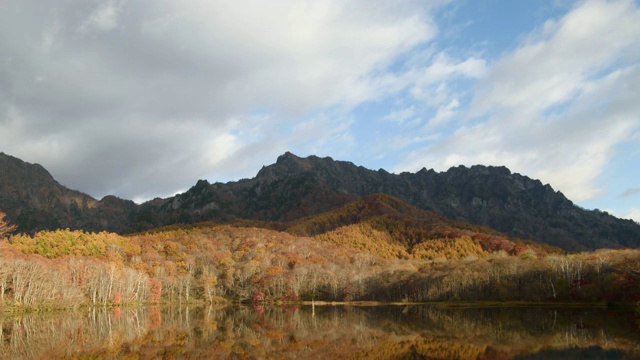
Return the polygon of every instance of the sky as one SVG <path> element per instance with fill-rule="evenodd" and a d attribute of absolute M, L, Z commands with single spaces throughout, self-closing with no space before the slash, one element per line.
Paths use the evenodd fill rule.
<path fill-rule="evenodd" d="M 640 1 L 494 0 L 111 0 L 0 0 L 0 152 L 43 165 L 61 184 L 99 198 L 109 194 L 139 202 L 185 191 L 201 179 L 219 183 L 254 177 L 262 166 L 271 164 L 287 150 L 299 156 L 328 156 L 376 170 L 380 168 L 396 173 L 424 168 L 445 171 L 453 166 L 498 165 L 546 183 L 583 208 L 605 210 L 617 216 L 640 221 Z"/>

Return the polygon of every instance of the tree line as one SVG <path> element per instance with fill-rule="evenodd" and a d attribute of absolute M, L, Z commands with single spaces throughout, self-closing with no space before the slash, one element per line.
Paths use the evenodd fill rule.
<path fill-rule="evenodd" d="M 106 232 L 94 233 L 67 230 L 45 231 L 32 235 L 16 234 L 0 240 L 0 306 L 6 311 L 24 308 L 59 308 L 83 306 L 111 306 L 124 303 L 293 301 L 304 300 L 348 301 L 362 300 L 404 302 L 449 301 L 504 301 L 634 303 L 640 301 L 640 250 L 605 250 L 575 254 L 545 253 L 531 249 L 510 253 L 503 250 L 487 251 L 479 239 L 466 236 L 460 239 L 434 239 L 417 249 L 431 254 L 428 258 L 408 256 L 397 248 L 382 241 L 385 237 L 366 226 L 372 244 L 366 240 L 338 242 L 339 236 L 300 237 L 273 230 L 209 224 L 202 226 L 164 228 L 155 232 L 126 236 Z M 394 253 L 402 256 L 386 256 Z"/>

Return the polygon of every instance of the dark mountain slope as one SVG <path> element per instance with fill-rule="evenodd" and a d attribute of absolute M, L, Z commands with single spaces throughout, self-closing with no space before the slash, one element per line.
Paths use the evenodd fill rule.
<path fill-rule="evenodd" d="M 493 235 L 501 235 L 500 233 L 492 229 L 452 220 L 434 212 L 419 209 L 389 195 L 378 193 L 379 194 L 368 195 L 353 201 L 337 209 L 313 216 L 304 218 L 287 223 L 285 231 L 300 236 L 312 236 L 328 232 L 340 227 L 376 220 L 389 221 L 389 227 L 398 227 L 397 221 L 407 222 L 407 227 L 434 230 L 451 230 L 480 232 Z M 382 223 L 381 228 L 387 228 Z"/>
<path fill-rule="evenodd" d="M 32 232 L 40 229 L 79 228 L 92 231 L 105 230 L 120 232 L 141 231 L 155 227 L 180 223 L 185 224 L 203 221 L 230 222 L 244 219 L 277 222 L 282 224 L 331 211 L 361 197 L 378 193 L 388 194 L 420 209 L 432 211 L 452 220 L 493 228 L 509 236 L 553 245 L 569 250 L 581 250 L 603 248 L 640 247 L 640 226 L 631 220 L 621 220 L 601 211 L 587 211 L 576 206 L 562 194 L 536 180 L 514 173 L 503 167 L 474 166 L 470 168 L 458 166 L 441 173 L 424 169 L 416 173 L 391 174 L 383 170 L 374 171 L 348 162 L 313 156 L 301 158 L 287 152 L 278 158 L 276 163 L 262 168 L 255 178 L 226 183 L 211 184 L 202 180 L 186 192 L 167 199 L 156 199 L 141 205 L 113 197 L 106 197 L 100 201 L 58 184 L 45 169 L 0 153 L 0 209 L 6 212 L 9 220 L 18 225 L 20 231 Z"/>
<path fill-rule="evenodd" d="M 132 224 L 132 230 L 139 231 L 147 228 L 179 223 L 190 223 L 209 220 L 227 222 L 239 219 L 284 222 L 322 213 L 337 208 L 359 197 L 327 186 L 313 171 L 309 171 L 273 177 L 247 179 L 236 182 L 210 184 L 203 179 L 186 192 L 167 199 L 157 199 L 148 203 L 142 204 L 137 221 Z"/>
<path fill-rule="evenodd" d="M 529 239 L 573 250 L 590 249 L 605 247 L 640 247 L 640 226 L 632 221 L 619 219 L 600 211 L 587 211 L 576 206 L 561 193 L 553 190 L 550 186 L 516 173 L 512 173 L 505 167 L 474 166 L 470 168 L 459 166 L 442 173 L 424 169 L 416 173 L 391 174 L 383 170 L 373 171 L 358 167 L 348 162 L 334 161 L 329 158 L 310 157 L 302 160 L 291 154 L 286 154 L 279 158 L 277 163 L 260 171 L 257 178 L 267 178 L 286 172 L 301 173 L 312 172 L 320 181 L 336 191 L 360 197 L 375 193 L 386 193 L 422 209 L 434 211 L 452 219 L 490 227 L 514 237 Z"/>
<path fill-rule="evenodd" d="M 373 171 L 348 162 L 312 156 L 303 159 L 287 152 L 278 158 L 276 163 L 262 168 L 255 178 L 236 182 L 209 185 L 205 182 L 200 182 L 188 192 L 154 205 L 154 213 L 161 214 L 159 225 L 175 222 L 181 218 L 185 222 L 210 219 L 232 220 L 242 218 L 270 221 L 289 221 L 335 209 L 353 199 L 376 193 L 388 194 L 421 209 L 433 211 L 453 220 L 490 227 L 515 238 L 529 239 L 571 250 L 580 250 L 601 248 L 640 247 L 640 225 L 630 220 L 622 220 L 602 212 L 585 210 L 576 206 L 561 193 L 540 182 L 510 171 L 506 167 L 474 166 L 470 168 L 458 166 L 441 173 L 424 169 L 416 173 L 391 174 L 383 170 Z M 163 219 L 171 215 L 171 220 Z"/>
<path fill-rule="evenodd" d="M 18 231 L 33 233 L 40 230 L 61 228 L 82 229 L 92 231 L 108 230 L 113 231 L 119 231 L 128 226 L 130 213 L 135 210 L 135 203 L 111 196 L 105 197 L 100 202 L 83 193 L 68 189 L 57 182 L 41 165 L 27 163 L 17 158 L 0 153 L 0 209 L 6 213 L 9 221 L 18 226 Z"/>
<path fill-rule="evenodd" d="M 502 234 L 490 228 L 452 220 L 434 212 L 419 209 L 386 194 L 375 194 L 362 197 L 334 210 L 318 215 L 301 219 L 287 224 L 285 231 L 298 236 L 315 236 L 320 239 L 353 247 L 359 250 L 365 250 L 386 257 L 398 257 L 411 256 L 435 258 L 439 254 L 449 258 L 463 258 L 470 255 L 475 256 L 499 250 L 512 254 L 518 254 L 530 248 L 540 254 L 561 250 L 547 245 L 541 246 L 512 241 Z M 393 253 L 382 253 L 393 249 Z"/>

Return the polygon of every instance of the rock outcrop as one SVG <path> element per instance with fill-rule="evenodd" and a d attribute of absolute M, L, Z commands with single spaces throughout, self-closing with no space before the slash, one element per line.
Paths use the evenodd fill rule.
<path fill-rule="evenodd" d="M 602 248 L 640 247 L 640 225 L 630 220 L 623 220 L 601 211 L 581 209 L 549 185 L 500 167 L 484 166 L 454 167 L 445 172 L 423 169 L 415 173 L 392 174 L 382 169 L 375 171 L 348 162 L 313 156 L 302 158 L 288 152 L 278 157 L 275 164 L 263 167 L 254 178 L 235 182 L 211 184 L 203 179 L 186 192 L 167 199 L 156 199 L 140 205 L 113 197 L 106 197 L 100 201 L 58 184 L 44 168 L 1 154 L 0 159 L 0 207 L 23 232 L 63 227 L 122 232 L 141 231 L 159 226 L 204 221 L 226 222 L 245 219 L 273 222 L 288 222 L 330 211 L 359 198 L 378 193 L 388 194 L 420 209 L 433 211 L 453 220 L 492 228 L 511 237 L 553 245 L 568 250 L 582 250 Z"/>

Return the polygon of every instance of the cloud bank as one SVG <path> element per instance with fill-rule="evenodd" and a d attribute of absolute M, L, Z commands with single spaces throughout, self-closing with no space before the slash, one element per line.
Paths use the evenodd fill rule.
<path fill-rule="evenodd" d="M 197 178 L 213 176 L 218 172 L 230 177 L 240 170 L 232 167 L 254 165 L 248 158 L 257 156 L 259 162 L 272 161 L 249 149 L 267 147 L 271 156 L 302 140 L 316 138 L 318 133 L 331 133 L 336 124 L 326 120 L 315 121 L 312 135 L 297 121 L 324 107 L 349 108 L 379 96 L 381 72 L 400 55 L 437 35 L 427 8 L 418 10 L 412 1 L 227 1 L 215 2 L 194 0 L 128 1 L 4 1 L 0 6 L 0 138 L 4 151 L 46 165 L 63 184 L 101 196 L 109 193 L 138 198 L 175 192 L 191 185 Z"/>
<path fill-rule="evenodd" d="M 637 99 L 640 93 L 640 11 L 633 1 L 606 2 L 602 1 L 588 1 L 579 4 L 563 17 L 545 22 L 540 28 L 529 34 L 522 45 L 505 53 L 487 65 L 487 71 L 473 84 L 473 96 L 467 105 L 451 107 L 444 117 L 451 118 L 457 113 L 459 124 L 448 137 L 412 152 L 409 159 L 397 169 L 418 169 L 428 163 L 441 170 L 459 164 L 484 164 L 505 165 L 511 169 L 551 184 L 573 200 L 580 201 L 594 198 L 602 193 L 596 182 L 616 150 L 617 145 L 631 140 L 633 134 L 640 126 L 640 104 Z M 442 123 L 440 109 L 430 122 Z"/>
<path fill-rule="evenodd" d="M 111 194 L 140 201 L 185 190 L 201 178 L 222 182 L 256 175 L 257 170 L 288 149 L 299 155 L 315 154 L 353 161 L 371 168 L 382 167 L 392 171 L 414 171 L 424 167 L 443 171 L 460 164 L 500 165 L 550 184 L 575 201 L 591 201 L 612 193 L 602 175 L 615 170 L 617 191 L 610 198 L 620 198 L 621 189 L 637 189 L 639 162 L 613 168 L 620 153 L 640 152 L 640 10 L 633 0 L 572 2 L 569 8 L 544 5 L 558 11 L 537 21 L 538 26 L 513 33 L 507 47 L 500 48 L 483 41 L 470 45 L 458 36 L 474 21 L 456 21 L 457 14 L 476 3 L 460 1 L 372 0 L 278 1 L 128 0 L 6 0 L 0 3 L 0 151 L 43 165 L 63 184 L 98 197 Z M 615 211 L 632 214 L 632 207 Z"/>

